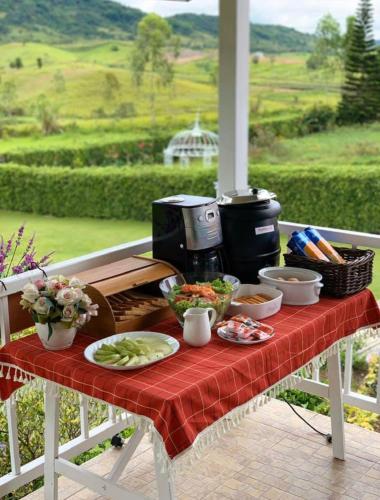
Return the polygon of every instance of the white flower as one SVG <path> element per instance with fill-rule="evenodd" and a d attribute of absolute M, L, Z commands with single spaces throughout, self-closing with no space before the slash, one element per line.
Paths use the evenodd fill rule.
<path fill-rule="evenodd" d="M 80 314 L 75 323 L 75 327 L 76 326 L 79 328 L 83 327 L 86 322 L 86 315 L 84 314 Z"/>
<path fill-rule="evenodd" d="M 67 285 L 68 284 L 68 280 L 65 276 L 61 275 L 56 275 L 52 277 L 51 276 L 51 280 L 57 281 L 59 282 Z"/>
<path fill-rule="evenodd" d="M 83 292 L 80 288 L 73 288 L 72 290 L 74 291 L 75 297 L 75 303 L 81 302 L 82 301 L 85 294 Z"/>
<path fill-rule="evenodd" d="M 69 282 L 69 286 L 71 287 L 83 289 L 85 286 L 78 278 L 74 277 L 72 277 Z"/>
<path fill-rule="evenodd" d="M 73 305 L 68 305 L 64 307 L 62 314 L 62 321 L 65 322 L 70 322 L 74 319 L 76 312 L 76 311 Z"/>
<path fill-rule="evenodd" d="M 92 304 L 92 300 L 91 299 L 87 294 L 83 293 L 80 303 L 80 307 L 87 310 L 90 306 Z"/>
<path fill-rule="evenodd" d="M 56 296 L 56 301 L 57 299 L 58 304 L 65 306 L 74 304 L 77 300 L 77 294 L 75 289 L 69 288 L 64 288 L 60 290 L 59 290 Z"/>
<path fill-rule="evenodd" d="M 47 315 L 49 312 L 51 306 L 49 304 L 46 297 L 40 297 L 35 303 L 32 308 L 38 315 Z"/>
<path fill-rule="evenodd" d="M 22 299 L 30 303 L 34 303 L 40 295 L 39 292 L 38 288 L 32 283 L 27 283 L 23 289 L 23 292 Z"/>
<path fill-rule="evenodd" d="M 99 305 L 97 304 L 91 304 L 88 309 L 88 313 L 91 317 L 95 317 L 98 316 L 98 311 Z"/>

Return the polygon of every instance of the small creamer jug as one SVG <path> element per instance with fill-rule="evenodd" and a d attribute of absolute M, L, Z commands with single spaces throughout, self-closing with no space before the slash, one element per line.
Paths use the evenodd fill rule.
<path fill-rule="evenodd" d="M 185 320 L 183 333 L 183 337 L 186 343 L 194 347 L 201 347 L 207 344 L 211 339 L 211 328 L 216 320 L 217 312 L 212 308 L 189 308 L 184 314 L 184 320 Z"/>

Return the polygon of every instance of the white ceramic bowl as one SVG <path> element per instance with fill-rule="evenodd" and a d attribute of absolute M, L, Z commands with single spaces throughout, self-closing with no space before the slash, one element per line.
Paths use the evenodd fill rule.
<path fill-rule="evenodd" d="M 268 267 L 260 270 L 258 275 L 261 283 L 275 287 L 283 292 L 283 304 L 292 305 L 310 305 L 319 302 L 320 291 L 323 286 L 321 282 L 322 275 L 314 271 L 306 269 L 291 267 Z M 291 278 L 296 278 L 300 281 L 281 281 L 279 277 L 286 279 Z"/>
<path fill-rule="evenodd" d="M 256 320 L 260 320 L 276 314 L 280 310 L 282 301 L 283 294 L 282 291 L 276 289 L 270 286 L 262 285 L 242 284 L 234 296 L 233 300 L 228 311 L 228 313 L 232 315 L 241 314 L 245 314 Z M 252 296 L 261 293 L 270 296 L 273 300 L 260 304 L 243 304 L 238 302 L 238 298 L 244 296 Z"/>

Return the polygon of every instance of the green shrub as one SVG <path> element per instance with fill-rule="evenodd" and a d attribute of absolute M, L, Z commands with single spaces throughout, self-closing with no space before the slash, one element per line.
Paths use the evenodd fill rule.
<path fill-rule="evenodd" d="M 139 118 L 124 118 L 135 114 L 133 102 L 123 102 L 112 115 L 116 119 L 111 123 L 103 108 L 95 109 L 94 114 L 98 119 L 92 121 L 102 130 L 89 129 L 70 122 L 60 126 L 66 140 L 55 143 L 45 142 L 35 125 L 0 126 L 0 134 L 1 138 L 32 136 L 36 141 L 20 142 L 20 147 L 7 150 L 3 147 L 0 162 L 40 166 L 68 166 L 73 167 L 118 165 L 151 164 L 163 162 L 163 151 L 174 134 L 179 130 L 190 126 L 189 117 L 185 123 L 182 118 L 175 122 L 168 119 L 157 123 L 157 130 L 154 130 Z M 334 111 L 327 106 L 313 108 L 301 116 L 292 114 L 282 118 L 269 114 L 258 123 L 251 123 L 249 127 L 250 140 L 253 145 L 262 143 L 262 137 L 272 137 L 274 141 L 279 137 L 292 138 L 327 129 Z M 214 118 L 203 126 L 215 132 L 218 128 Z"/>
<path fill-rule="evenodd" d="M 96 165 L 98 166 L 114 164 L 119 165 L 142 163 L 147 164 L 162 163 L 163 159 L 163 150 L 166 146 L 171 136 L 156 136 L 142 135 L 141 139 L 129 139 L 114 141 L 109 139 L 100 144 L 83 144 L 79 146 L 73 145 L 62 145 L 58 148 L 44 148 L 32 150 L 28 149 L 2 153 L 0 157 L 1 162 L 10 163 L 14 162 L 25 165 L 42 166 L 48 165 L 53 166 L 58 166 L 65 165 L 73 167 L 79 167 Z"/>
<path fill-rule="evenodd" d="M 44 399 L 42 391 L 26 388 L 20 395 L 17 405 L 18 429 L 21 463 L 25 464 L 43 455 L 44 451 Z M 80 436 L 80 422 L 79 399 L 77 394 L 64 389 L 61 393 L 60 412 L 60 445 Z M 7 421 L 3 410 L 3 404 L 0 404 L 0 441 L 6 445 L 5 452 L 0 451 L 0 477 L 10 472 L 10 464 Z M 89 404 L 89 424 L 91 428 L 103 423 L 106 419 L 107 406 L 90 399 Z M 6 498 L 15 499 L 21 498 L 43 485 L 43 478 L 39 478 L 12 493 Z M 109 440 L 96 448 L 77 457 L 74 462 L 81 464 L 85 460 L 97 455 L 105 448 L 110 446 Z"/>
<path fill-rule="evenodd" d="M 327 105 L 316 105 L 308 110 L 302 115 L 301 119 L 301 123 L 305 134 L 317 133 L 331 129 L 335 125 L 336 121 L 336 114 L 335 110 L 331 107 Z"/>
<path fill-rule="evenodd" d="M 76 169 L 60 167 L 28 167 L 9 164 L 0 166 L 0 208 L 60 216 L 76 215 L 103 218 L 150 220 L 151 201 L 166 196 L 182 192 L 215 197 L 214 182 L 216 178 L 216 169 L 193 166 L 189 168 L 154 166 L 114 167 L 99 167 Z M 348 167 L 308 167 L 257 165 L 250 168 L 250 185 L 271 189 L 276 193 L 283 208 L 281 220 L 378 233 L 380 229 L 376 200 L 380 191 L 380 170 L 374 166 Z"/>

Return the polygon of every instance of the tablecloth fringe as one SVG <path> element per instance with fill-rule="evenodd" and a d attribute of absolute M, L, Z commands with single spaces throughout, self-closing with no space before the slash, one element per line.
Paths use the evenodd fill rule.
<path fill-rule="evenodd" d="M 346 341 L 347 337 L 336 342 L 322 353 L 281 381 L 275 384 L 264 392 L 226 414 L 216 422 L 201 432 L 197 437 L 191 447 L 172 459 L 168 455 L 161 435 L 156 429 L 152 420 L 145 416 L 133 414 L 123 408 L 110 404 L 91 396 L 87 396 L 101 404 L 113 407 L 118 413 L 120 420 L 123 414 L 128 413 L 128 424 L 140 428 L 149 433 L 155 450 L 156 456 L 161 466 L 162 472 L 168 472 L 173 475 L 198 461 L 205 449 L 211 445 L 219 438 L 240 424 L 243 418 L 269 402 L 285 390 L 297 388 L 302 379 L 310 377 L 315 369 L 321 368 L 326 362 L 328 357 L 338 353 Z M 12 396 L 18 399 L 24 390 L 46 390 L 47 381 L 11 364 L 3 362 L 0 366 L 0 377 L 10 381 L 12 377 L 14 381 L 26 384 Z M 380 325 L 372 325 L 358 331 L 349 338 L 366 339 L 375 337 L 380 334 Z M 69 390 L 80 395 L 79 391 L 54 383 L 63 389 Z"/>
<path fill-rule="evenodd" d="M 186 450 L 172 460 L 167 456 L 166 449 L 164 448 L 161 435 L 156 431 L 153 435 L 153 442 L 156 442 L 156 449 L 163 451 L 159 456 L 163 472 L 169 471 L 174 475 L 192 465 L 199 459 L 205 450 L 223 435 L 227 433 L 240 424 L 244 418 L 269 402 L 278 395 L 286 390 L 297 388 L 303 378 L 309 378 L 312 374 L 313 370 L 321 368 L 327 362 L 327 358 L 338 353 L 343 345 L 345 345 L 347 338 L 343 338 L 335 343 L 318 356 L 313 359 L 281 381 L 275 384 L 263 393 L 231 411 L 199 434 L 190 449 Z M 379 336 L 380 332 L 380 325 L 371 325 L 371 326 L 358 330 L 355 334 L 349 337 L 356 339 L 366 339 Z"/>

